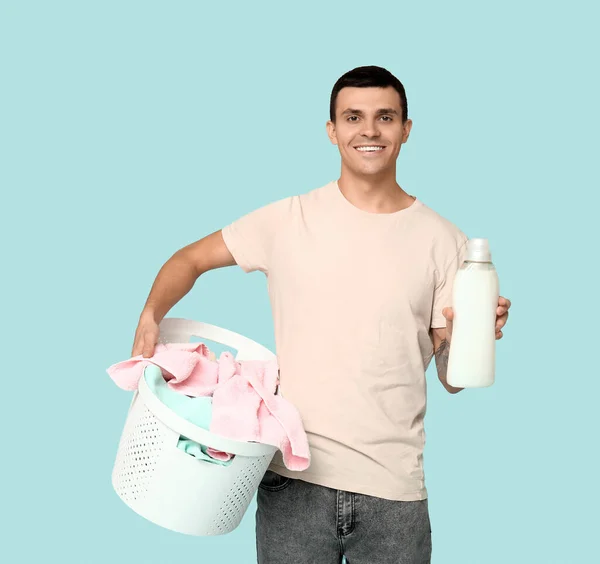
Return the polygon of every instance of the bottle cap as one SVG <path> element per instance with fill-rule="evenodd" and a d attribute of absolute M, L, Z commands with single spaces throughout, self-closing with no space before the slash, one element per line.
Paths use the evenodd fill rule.
<path fill-rule="evenodd" d="M 489 247 L 489 243 L 487 239 L 479 238 L 475 238 L 468 240 L 467 244 L 465 260 L 475 262 L 491 262 L 491 253 Z"/>

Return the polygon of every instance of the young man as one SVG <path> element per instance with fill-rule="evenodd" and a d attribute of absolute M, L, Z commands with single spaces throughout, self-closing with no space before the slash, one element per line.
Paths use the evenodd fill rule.
<path fill-rule="evenodd" d="M 337 145 L 341 156 L 341 178 L 310 192 L 276 201 L 241 218 L 224 228 L 176 252 L 159 272 L 139 321 L 132 353 L 151 357 L 158 337 L 158 323 L 193 286 L 198 277 L 211 269 L 237 264 L 247 273 L 258 269 L 266 274 L 273 313 L 282 394 L 299 409 L 311 447 L 311 466 L 303 473 L 286 470 L 278 452 L 261 483 L 257 498 L 257 547 L 259 563 L 338 564 L 344 554 L 349 564 L 430 563 L 431 533 L 423 471 L 424 417 L 426 406 L 425 371 L 435 353 L 439 380 L 451 394 L 460 391 L 446 382 L 453 313 L 450 306 L 453 278 L 462 261 L 467 237 L 456 227 L 396 183 L 396 159 L 411 130 L 404 87 L 391 73 L 380 67 L 359 67 L 342 76 L 333 87 L 327 131 L 331 142 Z M 500 297 L 497 313 L 497 338 L 501 338 L 511 302 Z"/>

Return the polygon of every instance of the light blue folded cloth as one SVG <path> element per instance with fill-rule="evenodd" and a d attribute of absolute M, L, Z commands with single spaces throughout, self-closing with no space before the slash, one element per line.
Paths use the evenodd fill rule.
<path fill-rule="evenodd" d="M 150 364 L 144 368 L 144 378 L 153 394 L 165 405 L 181 417 L 201 428 L 209 431 L 212 415 L 212 397 L 190 397 L 169 388 L 159 367 Z M 225 461 L 218 460 L 207 454 L 207 447 L 180 435 L 177 447 L 195 458 L 219 465 L 226 466 L 231 465 L 232 459 Z"/>

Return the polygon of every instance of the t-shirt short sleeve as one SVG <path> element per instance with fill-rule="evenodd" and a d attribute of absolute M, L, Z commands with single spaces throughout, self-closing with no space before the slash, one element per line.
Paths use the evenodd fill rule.
<path fill-rule="evenodd" d="M 274 242 L 289 213 L 289 197 L 266 205 L 241 217 L 222 229 L 222 235 L 225 243 L 237 264 L 247 273 L 259 270 L 268 274 Z"/>
<path fill-rule="evenodd" d="M 432 314 L 431 328 L 446 328 L 446 320 L 442 313 L 443 309 L 452 306 L 452 294 L 454 278 L 457 272 L 464 260 L 468 238 L 464 233 L 458 231 L 455 237 L 451 237 L 448 241 L 440 245 L 442 248 L 442 256 L 445 257 L 445 262 L 440 261 L 443 266 L 437 271 L 438 275 L 434 291 Z"/>

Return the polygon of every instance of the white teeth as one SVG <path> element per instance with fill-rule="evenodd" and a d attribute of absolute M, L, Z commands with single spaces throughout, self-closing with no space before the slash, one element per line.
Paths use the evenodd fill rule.
<path fill-rule="evenodd" d="M 357 150 L 362 151 L 368 151 L 370 152 L 383 150 L 383 147 L 379 146 L 365 146 L 363 147 L 357 147 Z"/>

